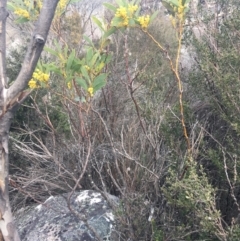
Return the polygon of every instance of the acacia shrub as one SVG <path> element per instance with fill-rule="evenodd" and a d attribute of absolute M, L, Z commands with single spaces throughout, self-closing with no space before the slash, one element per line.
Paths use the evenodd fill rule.
<path fill-rule="evenodd" d="M 57 76 L 52 76 L 54 88 L 49 90 L 51 99 L 43 104 L 36 102 L 34 103 L 36 111 L 41 110 L 40 118 L 47 127 L 47 142 L 38 137 L 38 132 L 31 133 L 31 128 L 26 135 L 32 135 L 32 143 L 24 143 L 14 146 L 31 165 L 23 173 L 24 179 L 16 176 L 20 186 L 25 186 L 25 194 L 36 200 L 42 201 L 42 197 L 64 191 L 94 188 L 103 192 L 108 192 L 120 196 L 122 201 L 122 208 L 116 210 L 122 241 L 131 236 L 134 240 L 149 240 L 153 234 L 153 224 L 148 220 L 152 209 L 154 212 L 156 229 L 163 224 L 160 215 L 163 211 L 164 206 L 160 188 L 163 182 L 168 165 L 167 158 L 169 150 L 162 141 L 162 137 L 159 127 L 164 117 L 165 106 L 161 101 L 170 103 L 175 101 L 168 99 L 169 93 L 175 98 L 174 78 L 161 53 L 156 54 L 154 45 L 147 41 L 143 32 L 139 32 L 130 29 L 127 38 L 120 33 L 116 34 L 113 38 L 113 44 L 109 50 L 116 53 L 112 62 L 107 66 L 109 73 L 109 81 L 105 88 L 94 96 L 90 104 L 80 102 L 81 96 L 75 98 L 75 89 L 68 89 L 65 80 Z M 166 22 L 163 15 L 150 29 L 158 34 L 157 38 L 161 41 L 166 29 L 159 28 Z M 67 135 L 63 128 L 58 128 L 58 118 L 51 114 L 56 106 L 60 107 L 60 112 L 65 118 L 65 123 L 68 127 Z M 173 52 L 176 45 L 174 32 L 169 25 L 165 42 L 174 45 L 168 48 Z M 129 52 L 127 61 L 122 53 L 126 53 L 128 48 Z M 133 89 L 129 89 L 129 83 L 134 79 Z M 38 153 L 34 149 L 35 144 L 41 147 Z M 131 77 L 127 78 L 127 71 L 131 72 Z M 140 46 L 145 52 L 138 53 Z M 139 39 L 136 43 L 134 36 L 138 35 Z M 127 45 L 122 44 L 126 38 Z M 114 48 L 115 42 L 119 52 Z M 136 67 L 134 59 L 138 58 Z M 64 46 L 66 40 L 60 43 Z M 33 152 L 27 152 L 26 147 Z M 86 174 L 80 178 L 82 173 Z M 72 46 L 68 46 L 70 51 Z"/>

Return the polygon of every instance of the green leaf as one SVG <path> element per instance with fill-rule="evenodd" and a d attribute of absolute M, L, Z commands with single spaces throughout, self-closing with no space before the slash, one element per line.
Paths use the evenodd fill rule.
<path fill-rule="evenodd" d="M 141 10 L 141 8 L 138 0 L 136 3 L 137 6 L 138 4 L 138 8 L 134 15 L 137 17 L 138 17 Z"/>
<path fill-rule="evenodd" d="M 117 8 L 111 4 L 107 3 L 103 3 L 104 6 L 110 10 L 114 11 L 115 12 L 116 12 Z"/>
<path fill-rule="evenodd" d="M 136 12 L 135 11 L 135 16 L 139 16 L 141 10 L 141 6 L 140 8 L 139 4 L 137 4 L 138 6 L 138 8 Z"/>
<path fill-rule="evenodd" d="M 171 4 L 175 5 L 177 8 L 179 5 L 179 4 L 178 0 L 166 0 L 168 1 L 165 0 L 165 1 L 170 3 Z"/>
<path fill-rule="evenodd" d="M 88 65 L 91 60 L 93 56 L 93 50 L 94 49 L 90 48 L 87 50 L 86 59 Z"/>
<path fill-rule="evenodd" d="M 129 22 L 129 26 L 135 26 L 136 24 L 134 19 L 130 19 Z"/>
<path fill-rule="evenodd" d="M 53 63 L 49 63 L 46 67 L 46 68 L 48 71 L 49 73 L 51 71 L 57 74 L 61 75 L 62 74 L 60 69 Z"/>
<path fill-rule="evenodd" d="M 172 6 L 168 3 L 164 1 L 162 3 L 163 5 L 168 11 L 171 15 L 175 16 L 175 12 Z"/>
<path fill-rule="evenodd" d="M 85 35 L 83 35 L 84 40 L 89 43 L 93 48 L 94 46 L 94 45 L 90 39 L 90 38 Z"/>
<path fill-rule="evenodd" d="M 37 68 L 41 71 L 43 72 L 43 65 L 41 61 L 42 60 L 39 60 L 36 67 Z"/>
<path fill-rule="evenodd" d="M 111 35 L 117 31 L 117 28 L 116 27 L 112 27 L 104 33 L 103 38 L 105 39 L 109 37 Z M 119 23 L 122 21 L 117 22 Z"/>
<path fill-rule="evenodd" d="M 11 11 L 14 11 L 15 9 L 14 4 L 8 2 L 7 5 L 7 9 Z"/>
<path fill-rule="evenodd" d="M 151 15 L 150 19 L 150 23 L 156 18 L 159 12 L 160 11 L 156 11 Z"/>
<path fill-rule="evenodd" d="M 18 24 L 25 23 L 25 22 L 29 22 L 29 19 L 24 17 L 21 17 L 15 20 L 17 21 L 14 21 Z"/>
<path fill-rule="evenodd" d="M 97 52 L 97 54 L 96 52 L 89 63 L 89 66 L 90 68 L 93 67 L 96 62 L 96 61 L 99 56 L 99 52 Z"/>
<path fill-rule="evenodd" d="M 48 47 L 44 47 L 44 50 L 57 57 L 58 57 L 58 52 Z"/>
<path fill-rule="evenodd" d="M 107 47 L 111 42 L 111 40 L 109 39 L 102 39 L 100 43 L 100 49 L 103 49 Z"/>
<path fill-rule="evenodd" d="M 107 64 L 111 61 L 112 57 L 112 55 L 108 54 L 109 55 L 104 54 L 103 56 L 102 54 L 101 61 L 104 62 L 106 64 Z"/>
<path fill-rule="evenodd" d="M 99 19 L 94 16 L 92 16 L 92 19 L 97 26 L 103 31 L 104 31 L 104 29 L 102 25 L 102 23 Z"/>
<path fill-rule="evenodd" d="M 105 82 L 100 83 L 94 87 L 94 93 L 102 88 L 106 85 L 106 81 L 103 81 Z"/>
<path fill-rule="evenodd" d="M 66 45 L 63 50 L 64 56 L 66 59 L 68 55 L 68 46 Z"/>
<path fill-rule="evenodd" d="M 66 67 L 67 71 L 68 69 L 69 71 L 72 66 L 73 61 L 75 58 L 75 50 L 72 50 L 72 51 L 68 58 Z"/>
<path fill-rule="evenodd" d="M 182 2 L 183 6 L 184 6 L 190 2 L 192 0 L 182 0 Z"/>
<path fill-rule="evenodd" d="M 128 2 L 126 0 L 122 0 L 123 6 L 126 7 L 128 6 Z"/>
<path fill-rule="evenodd" d="M 81 69 L 82 63 L 79 59 L 75 58 L 73 61 L 72 65 L 71 69 L 72 67 L 73 72 L 81 73 Z"/>
<path fill-rule="evenodd" d="M 67 78 L 66 76 L 65 80 L 67 83 L 73 79 L 73 75 L 72 77 L 71 73 L 67 72 Z"/>
<path fill-rule="evenodd" d="M 107 74 L 105 73 L 103 73 L 99 75 L 94 79 L 92 87 L 93 87 L 94 91 L 95 92 L 100 89 L 106 85 L 106 80 Z"/>
<path fill-rule="evenodd" d="M 83 65 L 81 68 L 81 72 L 84 77 L 89 81 L 90 81 L 90 78 L 86 69 Z"/>
<path fill-rule="evenodd" d="M 23 1 L 17 0 L 13 1 L 10 2 L 14 2 L 11 4 L 14 6 L 14 10 L 15 9 L 22 6 Z M 11 1 L 6 1 L 9 2 Z M 8 4 L 8 3 L 7 2 L 7 4 Z"/>
<path fill-rule="evenodd" d="M 14 3 L 14 4 L 23 6 L 23 1 L 21 0 L 15 0 Z"/>
<path fill-rule="evenodd" d="M 112 26 L 118 27 L 122 22 L 122 19 L 118 17 L 114 17 L 112 20 Z M 104 34 L 105 35 L 102 37 L 108 38 L 106 37 L 112 34 L 110 31 L 110 34 L 107 34 L 109 30 Z"/>
<path fill-rule="evenodd" d="M 76 77 L 76 80 L 77 84 L 85 90 L 87 91 L 88 87 L 85 80 L 79 77 Z"/>
<path fill-rule="evenodd" d="M 116 0 L 116 3 L 120 6 L 124 6 L 123 1 L 121 0 Z"/>
<path fill-rule="evenodd" d="M 62 49 L 58 41 L 55 39 L 54 41 L 54 45 L 57 49 L 60 53 Z"/>
<path fill-rule="evenodd" d="M 105 64 L 104 62 L 101 62 L 96 65 L 96 70 L 99 72 L 104 68 Z"/>

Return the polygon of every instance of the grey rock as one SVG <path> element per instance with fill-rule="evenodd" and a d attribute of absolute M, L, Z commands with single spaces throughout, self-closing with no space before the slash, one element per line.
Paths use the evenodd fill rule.
<path fill-rule="evenodd" d="M 97 192 L 89 190 L 85 190 L 85 191 L 74 193 L 69 202 L 69 194 L 58 196 L 48 198 L 43 205 L 39 205 L 27 211 L 23 210 L 17 215 L 16 222 L 22 241 L 82 241 L 109 240 L 113 241 L 117 240 L 115 230 L 114 214 L 109 204 L 101 194 Z M 118 205 L 118 198 L 109 194 L 107 196 L 113 205 Z"/>

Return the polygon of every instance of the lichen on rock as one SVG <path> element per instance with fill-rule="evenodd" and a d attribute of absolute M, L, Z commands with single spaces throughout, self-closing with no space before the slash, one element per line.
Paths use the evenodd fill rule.
<path fill-rule="evenodd" d="M 16 221 L 21 238 L 24 241 L 88 241 L 102 240 L 107 240 L 112 241 L 116 240 L 114 214 L 108 202 L 100 193 L 90 190 L 86 190 L 81 192 L 75 193 L 69 198 L 70 194 L 61 195 L 48 198 L 45 203 L 33 208 L 29 211 L 22 210 L 21 214 L 17 215 Z M 118 201 L 117 197 L 107 194 L 107 196 L 111 202 L 117 205 Z"/>

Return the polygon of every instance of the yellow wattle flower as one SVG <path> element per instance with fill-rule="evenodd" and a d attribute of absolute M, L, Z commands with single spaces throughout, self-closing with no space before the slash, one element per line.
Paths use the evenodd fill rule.
<path fill-rule="evenodd" d="M 28 84 L 31 89 L 37 88 L 41 86 L 40 82 L 43 82 L 45 87 L 47 83 L 48 85 L 48 83 L 50 76 L 49 74 L 43 72 L 39 69 L 36 69 L 33 74 L 31 79 Z"/>
<path fill-rule="evenodd" d="M 72 88 L 72 84 L 73 83 L 69 82 L 67 84 L 68 89 L 71 89 Z"/>
<path fill-rule="evenodd" d="M 138 5 L 134 5 L 128 4 L 128 6 L 126 7 L 121 6 L 116 10 L 115 17 L 120 18 L 121 20 L 120 24 L 119 22 L 119 27 L 127 27 L 129 24 L 129 19 L 133 18 L 133 14 L 135 13 L 138 8 Z"/>
<path fill-rule="evenodd" d="M 128 5 L 128 9 L 131 14 L 133 14 L 135 12 L 137 12 L 135 11 L 139 8 L 138 7 L 137 5 Z"/>
<path fill-rule="evenodd" d="M 120 17 L 124 19 L 127 17 L 127 9 L 125 7 L 121 7 L 119 8 L 118 8 L 115 14 L 116 17 Z"/>
<path fill-rule="evenodd" d="M 92 98 L 93 95 L 93 91 L 95 90 L 91 87 L 88 88 L 88 92 Z"/>
<path fill-rule="evenodd" d="M 140 17 L 137 19 L 140 25 L 143 29 L 146 29 L 148 26 L 150 22 L 150 19 L 149 15 L 144 16 Z"/>
<path fill-rule="evenodd" d="M 184 6 L 179 6 L 178 9 L 178 13 L 181 14 L 184 12 Z"/>
<path fill-rule="evenodd" d="M 37 82 L 35 80 L 31 79 L 28 84 L 29 88 L 32 89 L 38 88 Z"/>
<path fill-rule="evenodd" d="M 23 17 L 29 19 L 30 17 L 30 15 L 28 11 L 24 9 L 19 8 L 15 10 L 14 13 L 15 14 L 19 16 L 19 17 Z"/>
<path fill-rule="evenodd" d="M 68 2 L 68 0 L 60 0 L 58 6 L 61 10 L 65 9 Z"/>
<path fill-rule="evenodd" d="M 124 27 L 128 26 L 129 21 L 128 18 L 125 18 L 123 22 L 122 21 L 122 26 L 126 26 Z"/>
<path fill-rule="evenodd" d="M 90 71 L 90 67 L 88 65 L 84 65 L 85 69 L 88 71 Z"/>
<path fill-rule="evenodd" d="M 48 82 L 50 75 L 45 73 L 44 74 L 43 72 L 41 77 L 43 82 Z"/>

